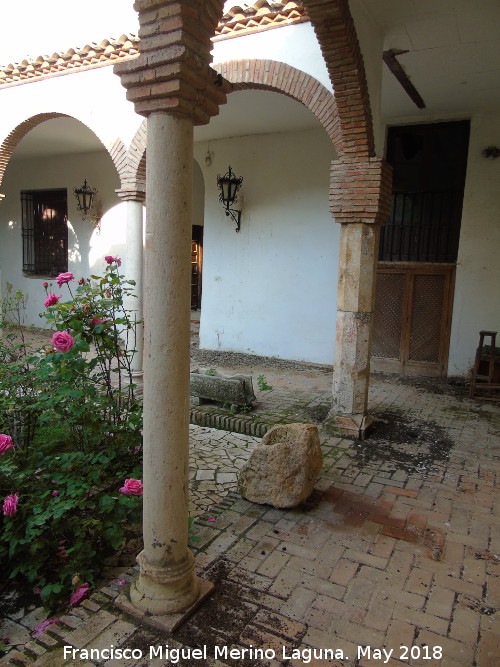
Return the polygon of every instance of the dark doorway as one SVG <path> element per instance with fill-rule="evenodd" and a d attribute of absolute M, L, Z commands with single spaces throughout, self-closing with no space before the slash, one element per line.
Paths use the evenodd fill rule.
<path fill-rule="evenodd" d="M 203 250 L 203 226 L 193 224 L 192 229 L 191 271 L 191 310 L 199 310 L 201 307 L 202 285 L 202 272 Z"/>
<path fill-rule="evenodd" d="M 446 372 L 455 266 L 458 252 L 469 135 L 469 121 L 453 122 L 388 128 L 387 159 L 393 168 L 393 195 L 391 216 L 381 231 L 373 346 L 373 368 L 408 374 L 444 376 Z"/>

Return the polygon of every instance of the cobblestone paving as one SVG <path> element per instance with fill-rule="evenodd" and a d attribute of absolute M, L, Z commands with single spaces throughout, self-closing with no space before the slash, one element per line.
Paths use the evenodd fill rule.
<path fill-rule="evenodd" d="M 325 465 L 311 498 L 301 507 L 288 511 L 255 505 L 239 498 L 235 491 L 236 473 L 257 439 L 205 428 L 191 428 L 192 458 L 190 469 L 193 510 L 201 515 L 195 532 L 200 541 L 193 543 L 198 573 L 216 584 L 214 595 L 170 637 L 116 610 L 112 602 L 120 590 L 115 579 L 34 639 L 28 633 L 44 616 L 40 609 L 20 609 L 0 625 L 0 638 L 16 646 L 0 660 L 0 664 L 141 666 L 182 665 L 245 667 L 265 665 L 350 667 L 387 666 L 496 667 L 500 665 L 500 531 L 498 482 L 500 471 L 500 405 L 467 399 L 465 390 L 456 390 L 439 381 L 411 382 L 377 375 L 372 384 L 369 403 L 377 421 L 372 437 L 362 442 L 321 434 Z M 328 381 L 322 376 L 295 381 L 282 389 L 264 368 L 273 391 L 267 393 L 267 411 L 281 389 L 292 406 L 300 402 L 304 394 L 313 395 L 321 405 L 328 390 Z M 78 651 L 108 649 L 112 646 L 137 651 L 131 659 L 101 659 Z M 64 646 L 76 649 L 74 660 L 64 656 Z M 180 659 L 177 663 L 175 649 L 191 652 Z M 206 646 L 206 658 L 192 652 Z M 127 579 L 135 574 L 132 568 L 122 575 Z M 268 651 L 262 658 L 256 649 Z"/>
<path fill-rule="evenodd" d="M 237 473 L 248 459 L 253 448 L 260 439 L 250 436 L 237 433 L 230 433 L 215 429 L 190 425 L 190 461 L 189 468 L 190 490 L 190 513 L 194 515 L 206 513 L 224 498 L 229 493 L 236 491 L 237 483 Z"/>

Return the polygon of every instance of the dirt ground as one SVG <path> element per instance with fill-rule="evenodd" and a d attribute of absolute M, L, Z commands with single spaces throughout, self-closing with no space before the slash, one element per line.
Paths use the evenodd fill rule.
<path fill-rule="evenodd" d="M 20 343 L 24 339 L 25 344 L 32 349 L 37 350 L 50 343 L 50 341 L 53 331 L 48 329 L 44 329 L 35 327 L 23 327 L 22 330 L 18 327 L 7 327 L 3 329 L 0 329 L 1 335 L 6 336 L 12 334 L 16 335 L 12 342 Z"/>

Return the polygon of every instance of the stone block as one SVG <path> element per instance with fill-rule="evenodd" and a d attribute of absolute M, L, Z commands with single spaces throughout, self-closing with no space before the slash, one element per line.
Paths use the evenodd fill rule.
<path fill-rule="evenodd" d="M 322 465 L 322 455 L 317 427 L 311 424 L 276 425 L 268 431 L 259 445 L 254 450 L 239 475 L 238 486 L 241 495 L 252 502 L 284 508 L 296 506 L 310 496 Z"/>
<path fill-rule="evenodd" d="M 200 403 L 212 401 L 217 403 L 226 404 L 237 406 L 251 406 L 255 400 L 255 396 L 251 376 L 242 375 L 226 376 L 218 372 L 211 369 L 196 369 L 190 373 L 190 396 L 198 399 Z"/>

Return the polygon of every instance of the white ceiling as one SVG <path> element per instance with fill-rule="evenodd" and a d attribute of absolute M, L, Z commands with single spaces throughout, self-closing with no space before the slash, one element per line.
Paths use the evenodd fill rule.
<path fill-rule="evenodd" d="M 281 94 L 267 91 L 250 90 L 236 92 L 229 94 L 227 104 L 221 107 L 219 115 L 211 119 L 208 125 L 195 128 L 195 141 L 207 140 L 257 134 L 264 134 L 287 131 L 292 131 L 320 126 L 319 122 L 313 114 L 300 103 Z"/>
<path fill-rule="evenodd" d="M 500 0 L 357 0 L 350 0 L 359 3 L 384 36 L 383 49 L 406 49 L 408 53 L 397 57 L 426 104 L 426 108 L 420 111 L 409 98 L 387 67 L 383 64 L 382 116 L 388 120 L 411 116 L 412 119 L 447 114 L 469 115 L 475 111 L 485 109 L 500 110 Z M 228 102 L 207 126 L 195 128 L 195 140 L 204 141 L 227 137 L 295 130 L 318 126 L 318 120 L 298 102 L 279 94 L 261 91 L 239 91 L 228 96 Z M 61 118 L 45 122 L 30 132 L 15 150 L 14 158 L 102 150 L 102 145 L 89 129 L 74 119 Z"/>
<path fill-rule="evenodd" d="M 374 23 L 380 27 L 384 36 L 384 50 L 399 49 L 410 51 L 397 58 L 426 104 L 425 109 L 419 111 L 384 64 L 383 71 L 382 115 L 387 119 L 411 115 L 469 114 L 483 109 L 500 110 L 500 0 L 371 0 L 359 0 Z"/>
<path fill-rule="evenodd" d="M 103 144 L 91 130 L 82 123 L 72 118 L 62 117 L 43 122 L 31 131 L 23 138 L 14 151 L 12 160 L 29 158 L 46 157 L 71 153 L 86 153 L 104 150 Z"/>

